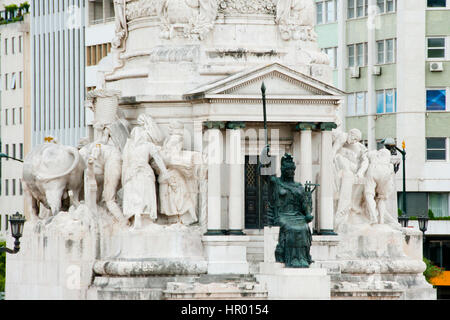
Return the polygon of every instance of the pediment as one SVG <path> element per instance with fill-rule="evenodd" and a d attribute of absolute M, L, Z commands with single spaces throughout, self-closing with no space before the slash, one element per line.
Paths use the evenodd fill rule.
<path fill-rule="evenodd" d="M 224 78 L 209 84 L 204 85 L 185 94 L 185 99 L 212 98 L 220 98 L 221 96 L 229 98 L 235 97 L 244 98 L 255 98 L 261 96 L 261 87 L 263 81 L 265 85 L 267 97 L 284 97 L 295 98 L 317 96 L 321 96 L 325 99 L 334 97 L 338 99 L 345 93 L 331 86 L 299 72 L 282 65 L 276 63 L 267 66 L 244 71 Z"/>

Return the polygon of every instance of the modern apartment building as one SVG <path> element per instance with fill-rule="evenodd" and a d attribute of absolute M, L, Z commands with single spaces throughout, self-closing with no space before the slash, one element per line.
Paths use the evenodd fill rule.
<path fill-rule="evenodd" d="M 46 136 L 52 136 L 63 144 L 76 146 L 81 138 L 86 137 L 86 125 L 84 104 L 85 90 L 85 20 L 88 0 L 41 0 L 31 2 L 31 66 L 32 73 L 31 78 L 31 104 L 33 108 L 31 113 L 32 125 L 32 142 L 33 146 L 43 143 Z"/>
<path fill-rule="evenodd" d="M 29 18 L 27 6 L 21 5 L 25 1 L 1 1 L 0 6 L 0 111 L 1 152 L 12 158 L 0 158 L 0 238 L 5 238 L 9 228 L 8 217 L 16 212 L 23 213 L 24 208 L 23 191 L 21 180 L 22 174 L 22 163 L 14 159 L 23 159 L 30 142 L 24 134 L 25 128 L 29 126 L 29 120 L 26 115 L 30 108 L 29 91 Z M 17 5 L 17 9 L 13 9 L 8 5 Z"/>
<path fill-rule="evenodd" d="M 317 16 L 316 29 L 321 47 L 329 56 L 334 69 L 334 85 L 348 93 L 344 113 L 346 129 L 359 128 L 369 148 L 376 149 L 378 144 L 387 137 L 395 138 L 399 148 L 404 140 L 406 144 L 406 165 L 407 215 L 412 216 L 427 215 L 430 209 L 438 220 L 430 220 L 426 236 L 426 255 L 437 264 L 450 270 L 450 221 L 441 219 L 450 216 L 450 82 L 450 0 L 316 0 Z M 400 196 L 402 189 L 402 167 L 397 174 L 397 189 Z M 399 208 L 403 208 L 402 200 L 399 196 Z M 409 225 L 418 225 L 414 220 Z"/>

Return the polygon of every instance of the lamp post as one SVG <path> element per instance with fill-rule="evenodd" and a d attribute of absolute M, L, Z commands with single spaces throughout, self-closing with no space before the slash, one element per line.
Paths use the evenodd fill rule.
<path fill-rule="evenodd" d="M 10 217 L 9 220 L 11 227 L 11 233 L 12 235 L 15 239 L 14 245 L 14 249 L 10 249 L 6 247 L 2 247 L 0 248 L 0 252 L 6 252 L 11 254 L 15 254 L 19 252 L 20 248 L 20 238 L 22 237 L 24 226 L 25 220 L 26 222 L 25 217 L 17 212 L 17 213 Z"/>
<path fill-rule="evenodd" d="M 406 160 L 406 150 L 405 141 L 402 142 L 402 149 L 398 148 L 393 138 L 387 138 L 383 140 L 383 143 L 387 149 L 391 151 L 391 154 L 396 154 L 396 150 L 400 152 L 402 156 L 403 174 L 403 179 L 402 177 L 403 182 L 402 203 L 402 215 L 398 219 L 402 226 L 407 228 L 409 219 L 406 214 L 407 210 L 406 199 L 406 168 L 405 164 Z M 395 172 L 397 172 L 398 168 L 394 166 Z"/>
<path fill-rule="evenodd" d="M 426 241 L 425 237 L 425 233 L 427 230 L 428 222 L 429 218 L 426 216 L 422 216 L 418 217 L 418 223 L 420 231 L 422 231 L 423 235 L 423 254 L 425 254 L 425 241 Z"/>

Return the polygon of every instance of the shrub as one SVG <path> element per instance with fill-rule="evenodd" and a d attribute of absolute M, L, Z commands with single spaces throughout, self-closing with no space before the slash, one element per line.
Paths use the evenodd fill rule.
<path fill-rule="evenodd" d="M 426 264 L 426 269 L 423 273 L 423 274 L 428 282 L 430 283 L 430 279 L 438 276 L 442 274 L 445 269 L 443 268 L 438 267 L 434 265 L 433 264 L 429 259 L 425 258 L 423 259 Z"/>

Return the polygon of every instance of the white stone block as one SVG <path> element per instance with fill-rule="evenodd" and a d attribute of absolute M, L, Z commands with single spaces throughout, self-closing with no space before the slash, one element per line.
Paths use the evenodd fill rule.
<path fill-rule="evenodd" d="M 249 236 L 204 236 L 202 240 L 203 242 L 205 255 L 208 261 L 208 274 L 249 274 L 249 266 L 247 260 L 247 244 L 249 241 Z"/>
<path fill-rule="evenodd" d="M 260 268 L 262 273 L 256 276 L 257 280 L 262 284 L 267 285 L 268 295 L 269 299 L 281 300 L 286 299 L 293 300 L 297 299 L 304 300 L 330 300 L 330 276 L 327 275 L 327 269 L 293 268 L 285 268 L 283 264 L 275 263 L 261 263 Z"/>

